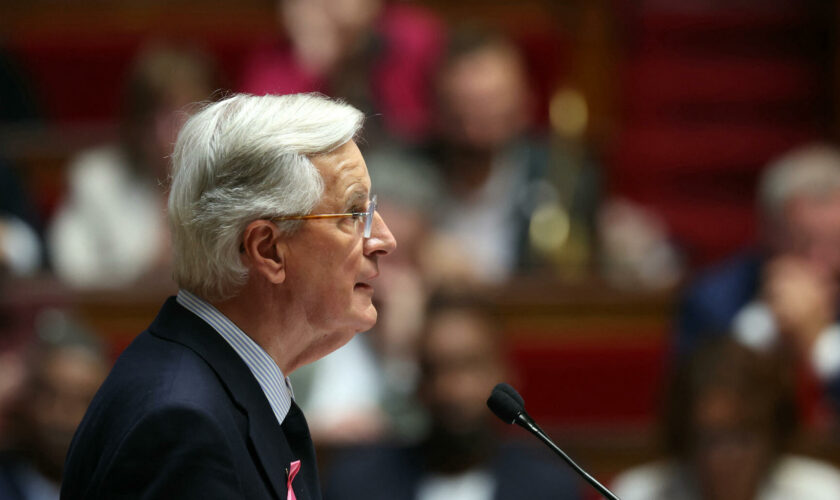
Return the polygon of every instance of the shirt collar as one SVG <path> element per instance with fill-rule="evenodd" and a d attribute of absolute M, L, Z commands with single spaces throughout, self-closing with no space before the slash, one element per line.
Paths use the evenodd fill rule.
<path fill-rule="evenodd" d="M 228 318 L 208 302 L 188 291 L 181 289 L 178 293 L 176 299 L 178 303 L 210 325 L 231 347 L 243 361 L 257 380 L 271 407 L 279 424 L 282 423 L 289 411 L 293 397 L 291 382 L 283 373 L 268 353 Z"/>

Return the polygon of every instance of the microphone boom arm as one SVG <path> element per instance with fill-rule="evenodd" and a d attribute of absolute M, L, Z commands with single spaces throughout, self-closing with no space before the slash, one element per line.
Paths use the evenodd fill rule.
<path fill-rule="evenodd" d="M 498 383 L 487 400 L 488 408 L 504 422 L 508 424 L 516 423 L 533 434 L 556 453 L 595 489 L 608 500 L 621 500 L 579 466 L 562 450 L 555 444 L 526 412 L 524 408 L 524 400 L 513 387 L 505 383 Z"/>
<path fill-rule="evenodd" d="M 620 500 L 619 498 L 583 469 L 577 464 L 560 448 L 553 442 L 528 414 L 523 412 L 516 416 L 516 420 L 513 422 L 529 431 L 555 452 L 571 467 L 603 496 L 609 500 Z"/>

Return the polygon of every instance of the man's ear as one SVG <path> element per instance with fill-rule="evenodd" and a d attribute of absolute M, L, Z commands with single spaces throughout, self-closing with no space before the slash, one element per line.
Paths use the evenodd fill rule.
<path fill-rule="evenodd" d="M 245 266 L 249 268 L 249 272 L 259 274 L 273 284 L 283 283 L 285 279 L 285 245 L 281 238 L 281 232 L 274 224 L 267 220 L 258 220 L 251 222 L 244 230 L 241 251 L 241 258 Z"/>

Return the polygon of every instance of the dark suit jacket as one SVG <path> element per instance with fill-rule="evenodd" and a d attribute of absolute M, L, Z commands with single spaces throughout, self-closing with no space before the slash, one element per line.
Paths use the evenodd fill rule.
<path fill-rule="evenodd" d="M 0 457 L 0 499 L 5 500 L 26 500 L 24 489 L 21 478 L 21 473 L 23 465 L 21 458 L 12 453 L 3 453 Z"/>
<path fill-rule="evenodd" d="M 401 447 L 369 446 L 346 450 L 332 462 L 325 484 L 325 500 L 414 500 L 421 482 L 428 472 L 421 450 L 418 446 Z M 494 500 L 571 500 L 581 498 L 579 484 L 569 473 L 561 461 L 550 456 L 545 457 L 525 447 L 508 444 L 501 446 L 485 466 L 496 482 Z"/>
<path fill-rule="evenodd" d="M 298 500 L 318 500 L 320 493 L 313 447 L 304 418 L 295 404 L 281 426 L 277 421 L 261 388 L 245 364 L 220 335 L 202 320 L 178 304 L 173 297 L 166 302 L 154 322 L 123 353 L 92 402 L 74 438 L 68 455 L 62 492 L 62 499 L 110 499 L 131 498 L 154 499 L 287 499 L 287 470 L 291 462 L 300 459 L 303 467 L 292 483 Z"/>
<path fill-rule="evenodd" d="M 689 354 L 712 337 L 731 333 L 732 321 L 741 309 L 756 298 L 759 293 L 763 259 L 755 253 L 747 253 L 731 259 L 699 275 L 686 290 L 680 301 L 676 327 L 675 347 L 678 355 L 684 356 Z"/>

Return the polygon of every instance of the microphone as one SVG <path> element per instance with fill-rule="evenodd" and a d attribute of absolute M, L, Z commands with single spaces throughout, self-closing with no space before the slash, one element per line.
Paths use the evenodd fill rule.
<path fill-rule="evenodd" d="M 516 423 L 533 434 L 556 453 L 594 488 L 603 496 L 609 500 L 621 500 L 579 466 L 562 450 L 554 443 L 525 411 L 523 399 L 513 387 L 505 383 L 501 383 L 496 385 L 487 401 L 488 408 L 500 419 L 508 424 Z"/>

